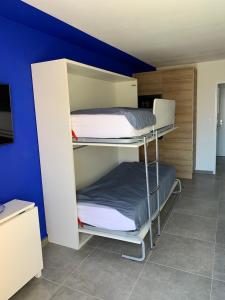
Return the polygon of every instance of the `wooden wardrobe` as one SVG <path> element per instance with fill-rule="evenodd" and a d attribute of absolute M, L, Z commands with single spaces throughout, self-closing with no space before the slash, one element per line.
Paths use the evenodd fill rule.
<path fill-rule="evenodd" d="M 159 141 L 160 145 L 160 161 L 175 165 L 177 173 L 177 177 L 191 179 L 192 177 L 195 166 L 195 150 L 196 128 L 196 77 L 196 69 L 193 67 L 185 67 L 187 68 L 172 69 L 141 73 L 134 74 L 134 77 L 138 79 L 138 96 L 151 95 L 161 95 L 162 98 L 167 99 L 172 99 L 176 100 L 176 122 L 177 130 L 167 135 L 161 140 Z M 154 146 L 152 142 L 148 150 L 150 158 L 154 158 Z M 143 148 L 140 151 L 140 159 L 143 160 Z"/>

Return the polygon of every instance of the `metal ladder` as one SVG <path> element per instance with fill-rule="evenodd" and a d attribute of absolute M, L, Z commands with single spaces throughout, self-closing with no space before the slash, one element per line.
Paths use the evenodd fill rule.
<path fill-rule="evenodd" d="M 151 196 L 157 193 L 157 212 L 156 216 L 157 220 L 157 235 L 160 236 L 161 232 L 160 208 L 160 204 L 159 193 L 160 189 L 159 178 L 159 153 L 158 134 L 157 130 L 154 132 L 156 144 L 156 157 L 155 161 L 149 162 L 148 161 L 147 150 L 148 144 L 151 142 L 148 142 L 148 137 L 146 136 L 143 138 L 144 144 L 145 169 L 146 177 L 146 189 L 148 206 L 149 226 L 150 251 L 153 247 L 154 247 L 152 229 L 152 220 L 153 222 L 151 215 Z M 148 166 L 155 164 L 156 168 L 156 186 L 151 192 L 149 188 L 149 183 Z M 122 255 L 122 257 L 132 260 L 137 261 L 144 261 L 146 255 L 145 250 L 145 243 L 143 239 L 142 239 L 140 245 L 141 243 L 141 257 L 135 257 L 126 255 Z M 172 194 L 177 194 L 179 195 L 181 191 L 181 181 L 178 179 L 176 179 L 179 189 L 176 191 L 173 190 Z"/>
<path fill-rule="evenodd" d="M 155 161 L 153 161 L 149 163 L 148 161 L 147 148 L 149 143 L 148 143 L 146 135 L 144 138 L 144 153 L 145 163 L 146 183 L 146 189 L 147 195 L 148 207 L 149 227 L 150 249 L 152 249 L 154 245 L 153 242 L 152 226 L 151 209 L 151 196 L 157 193 L 157 235 L 160 236 L 161 232 L 160 211 L 160 206 L 159 191 L 160 187 L 159 182 L 159 154 L 158 135 L 158 131 L 156 130 L 154 134 L 155 134 L 155 139 L 156 157 Z M 156 187 L 151 191 L 150 192 L 149 185 L 149 180 L 148 167 L 153 164 L 155 164 L 156 168 Z"/>
<path fill-rule="evenodd" d="M 147 140 L 147 136 L 143 136 L 144 148 L 145 165 L 146 181 L 146 187 L 147 197 L 148 207 L 149 227 L 150 248 L 151 250 L 153 247 L 152 222 L 151 213 L 151 201 L 150 197 L 156 193 L 157 193 L 157 210 L 158 226 L 158 230 L 157 234 L 160 235 L 160 230 L 161 232 L 160 225 L 160 212 L 159 191 L 159 187 L 160 189 L 159 182 L 159 161 L 158 140 L 158 133 L 156 129 L 155 133 L 156 145 L 156 160 L 149 163 L 148 164 L 147 147 L 149 143 Z M 156 164 L 156 187 L 151 191 L 150 192 L 149 186 L 149 182 L 148 167 L 153 164 Z M 136 261 L 143 261 L 145 258 L 145 243 L 143 239 L 141 242 L 141 253 L 142 253 L 140 258 L 127 255 L 122 255 L 123 258 L 125 258 Z"/>

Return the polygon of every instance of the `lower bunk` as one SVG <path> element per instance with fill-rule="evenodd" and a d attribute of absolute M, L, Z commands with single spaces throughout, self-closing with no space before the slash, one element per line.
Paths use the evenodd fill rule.
<path fill-rule="evenodd" d="M 159 164 L 159 202 L 158 204 L 156 189 L 157 191 L 156 172 L 156 165 L 149 165 L 148 169 L 151 207 L 151 214 L 149 217 L 149 212 L 146 188 L 146 183 L 145 164 L 142 162 L 124 162 L 115 168 L 92 185 L 77 192 L 77 198 L 78 216 L 80 223 L 79 232 L 120 240 L 137 244 L 141 244 L 142 248 L 142 254 L 140 258 L 123 255 L 123 257 L 135 260 L 141 261 L 145 259 L 145 248 L 144 239 L 149 231 L 151 224 L 157 217 L 172 193 L 179 193 L 181 190 L 180 182 L 176 177 L 175 167 L 163 164 Z"/>

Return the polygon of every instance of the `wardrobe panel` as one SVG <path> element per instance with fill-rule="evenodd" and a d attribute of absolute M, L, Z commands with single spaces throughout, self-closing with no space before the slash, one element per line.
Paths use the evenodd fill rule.
<path fill-rule="evenodd" d="M 152 72 L 135 74 L 135 76 L 138 80 L 139 84 L 138 85 L 138 94 L 141 95 L 157 94 L 161 94 L 162 90 L 162 79 L 161 72 L 154 71 L 156 72 Z"/>
<path fill-rule="evenodd" d="M 172 99 L 176 101 L 176 111 L 175 118 L 177 129 L 164 137 L 159 142 L 160 161 L 175 165 L 178 177 L 185 178 L 192 178 L 193 169 L 195 164 L 195 140 L 196 132 L 195 134 L 196 112 L 196 71 L 194 67 L 189 67 L 185 68 L 180 68 L 151 72 L 142 73 L 133 75 L 138 79 L 138 89 L 139 95 L 161 94 L 163 99 Z M 154 143 L 151 143 L 148 148 L 149 159 L 155 159 L 155 152 Z M 140 159 L 143 160 L 143 149 L 140 149 Z"/>

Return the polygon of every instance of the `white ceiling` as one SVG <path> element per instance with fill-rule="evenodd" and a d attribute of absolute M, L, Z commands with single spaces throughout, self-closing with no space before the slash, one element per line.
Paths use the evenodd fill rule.
<path fill-rule="evenodd" d="M 192 63 L 211 60 L 225 59 L 225 0 L 53 0 L 25 0 L 23 1 L 79 29 L 140 59 L 156 66 L 167 66 Z"/>

